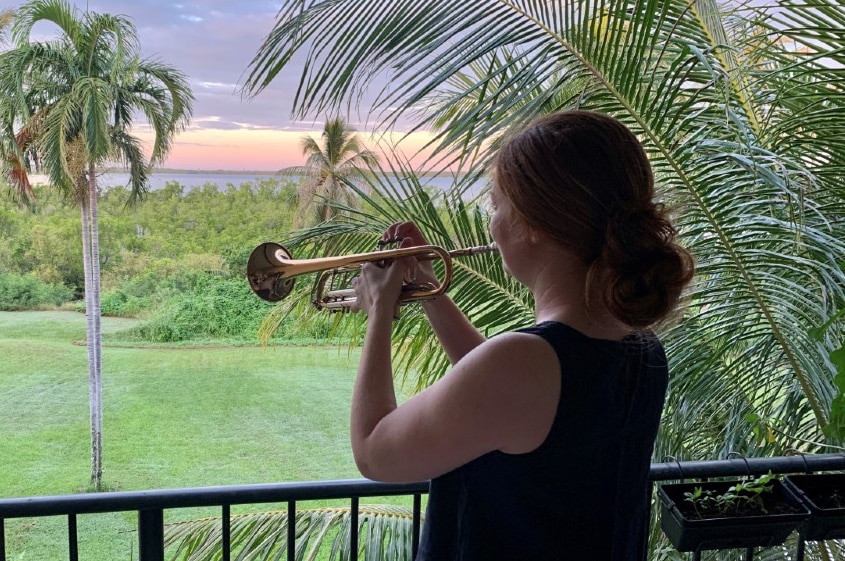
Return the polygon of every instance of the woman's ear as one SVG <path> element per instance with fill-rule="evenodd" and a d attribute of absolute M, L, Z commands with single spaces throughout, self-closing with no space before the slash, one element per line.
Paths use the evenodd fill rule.
<path fill-rule="evenodd" d="M 533 245 L 537 245 L 542 243 L 546 240 L 546 236 L 539 230 L 531 225 L 525 225 L 525 229 L 527 240 Z"/>
<path fill-rule="evenodd" d="M 521 240 L 530 245 L 537 245 L 546 243 L 548 240 L 547 236 L 539 229 L 535 227 L 522 217 L 514 215 L 511 219 L 511 223 L 510 228 L 514 235 L 518 236 Z"/>

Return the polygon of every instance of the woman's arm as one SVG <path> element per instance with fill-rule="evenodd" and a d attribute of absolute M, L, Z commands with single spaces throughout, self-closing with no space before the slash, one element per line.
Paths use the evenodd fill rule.
<path fill-rule="evenodd" d="M 474 348 L 483 343 L 486 339 L 475 327 L 458 307 L 450 297 L 444 295 L 436 299 L 423 303 L 423 308 L 435 333 L 450 361 L 454 365 Z"/>
<path fill-rule="evenodd" d="M 509 453 L 523 453 L 533 450 L 545 440 L 554 418 L 560 393 L 560 374 L 557 356 L 549 344 L 538 336 L 521 333 L 500 335 L 477 346 L 456 363 L 449 374 L 397 407 L 393 384 L 390 341 L 395 307 L 404 276 L 403 260 L 382 269 L 373 264 L 366 264 L 354 284 L 358 305 L 368 316 L 367 330 L 353 393 L 351 415 L 351 443 L 356 463 L 364 476 L 383 481 L 409 481 L 426 479 L 443 474 L 488 452 L 498 450 Z"/>
<path fill-rule="evenodd" d="M 474 326 L 449 296 L 443 295 L 435 299 L 423 303 L 423 308 L 436 335 L 453 365 L 474 348 L 487 340 Z M 401 240 L 400 247 L 410 247 L 428 244 L 425 238 L 414 222 L 402 222 L 391 225 L 383 236 L 384 239 Z M 437 282 L 430 262 L 417 262 L 408 270 L 413 278 L 408 280 Z"/>
<path fill-rule="evenodd" d="M 354 387 L 351 407 L 350 432 L 353 451 L 357 465 L 362 474 L 366 475 L 371 471 L 367 460 L 361 456 L 360 451 L 381 420 L 397 409 L 393 378 L 391 348 L 391 335 L 394 318 L 393 309 L 384 309 L 374 308 L 368 311 L 367 329 Z"/>

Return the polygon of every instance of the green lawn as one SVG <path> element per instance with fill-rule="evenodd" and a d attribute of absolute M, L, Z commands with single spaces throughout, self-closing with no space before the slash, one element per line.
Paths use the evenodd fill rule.
<path fill-rule="evenodd" d="M 345 347 L 272 347 L 136 348 L 106 345 L 103 350 L 104 405 L 104 480 L 113 489 L 130 490 L 361 477 L 354 466 L 348 436 L 349 401 L 358 353 Z M 90 473 L 88 390 L 84 316 L 70 312 L 1 312 L 0 317 L 0 453 L 0 497 L 13 497 L 75 493 L 86 486 Z M 121 513 L 80 518 L 80 558 L 89 560 L 134 559 L 136 515 Z M 67 559 L 63 519 L 7 520 L 6 535 L 8 560 Z M 133 320 L 103 318 L 103 333 L 117 333 L 133 324 Z"/>

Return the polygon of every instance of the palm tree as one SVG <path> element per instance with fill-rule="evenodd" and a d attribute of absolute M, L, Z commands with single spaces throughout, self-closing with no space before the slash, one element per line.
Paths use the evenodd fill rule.
<path fill-rule="evenodd" d="M 337 117 L 326 121 L 321 135 L 322 145 L 309 135 L 303 136 L 301 142 L 302 154 L 307 157 L 305 165 L 286 168 L 281 172 L 285 175 L 303 178 L 298 190 L 298 204 L 295 222 L 299 225 L 311 224 L 328 220 L 337 212 L 336 203 L 355 207 L 357 203 L 356 194 L 346 187 L 346 183 L 359 180 L 363 169 L 376 165 L 377 157 L 375 153 L 366 149 L 353 128 L 348 127 L 344 119 Z"/>
<path fill-rule="evenodd" d="M 129 169 L 129 185 L 134 199 L 144 195 L 150 167 L 167 155 L 173 136 L 188 123 L 193 98 L 184 75 L 161 61 L 140 58 L 137 34 L 133 23 L 121 16 L 76 11 L 64 0 L 34 0 L 20 7 L 12 29 L 13 48 L 0 56 L 0 119 L 3 158 L 10 180 L 23 196 L 31 195 L 27 173 L 33 163 L 44 167 L 52 185 L 81 208 L 87 331 L 92 450 L 91 484 L 95 489 L 102 486 L 102 408 L 98 222 L 97 209 L 98 191 L 96 179 L 105 164 L 120 162 Z M 137 115 L 143 115 L 156 134 L 148 161 L 144 156 L 141 141 L 130 132 Z M 32 41 L 31 31 L 38 22 L 53 22 L 60 30 L 59 38 L 48 42 Z"/>
<path fill-rule="evenodd" d="M 831 351 L 842 345 L 845 327 L 837 311 L 845 307 L 845 220 L 844 136 L 842 132 L 845 16 L 838 1 L 804 2 L 785 0 L 758 7 L 722 8 L 713 0 L 680 0 L 552 2 L 533 0 L 395 0 L 387 10 L 379 0 L 304 0 L 286 5 L 252 63 L 244 91 L 256 96 L 295 60 L 305 60 L 294 108 L 295 116 L 331 111 L 361 99 L 373 100 L 369 111 L 384 115 L 383 127 L 401 125 L 410 117 L 413 129 L 436 129 L 432 145 L 447 162 L 478 153 L 477 174 L 503 134 L 544 112 L 577 107 L 613 113 L 637 133 L 648 149 L 665 201 L 681 209 L 677 219 L 687 245 L 697 257 L 698 275 L 681 318 L 661 332 L 671 359 L 672 379 L 656 455 L 687 459 L 780 453 L 790 449 L 817 451 L 838 443 L 842 416 L 829 414 L 837 392 Z M 403 200 L 393 203 L 394 218 L 412 217 L 416 212 Z M 406 359 L 409 366 L 429 365 L 431 358 L 420 348 Z M 511 317 L 500 312 L 490 323 L 504 326 Z M 359 217 L 361 231 L 374 230 L 365 217 Z M 476 286 L 489 286 L 494 280 L 478 277 Z"/>
<path fill-rule="evenodd" d="M 666 197 L 684 208 L 679 221 L 688 244 L 698 256 L 699 280 L 690 295 L 687 317 L 664 335 L 673 353 L 674 387 L 667 414 L 673 419 L 696 409 L 695 423 L 666 424 L 674 444 L 666 448 L 692 458 L 724 454 L 725 438 L 712 439 L 724 429 L 723 402 L 737 404 L 731 421 L 753 412 L 761 418 L 788 418 L 783 433 L 819 440 L 833 394 L 829 351 L 842 336 L 842 322 L 832 325 L 821 345 L 810 333 L 843 306 L 842 268 L 843 155 L 845 139 L 832 123 L 841 110 L 843 43 L 837 31 L 845 19 L 836 3 L 786 3 L 771 14 L 764 8 L 748 8 L 743 12 L 722 12 L 715 2 L 615 2 L 551 4 L 526 0 L 441 0 L 425 3 L 401 0 L 381 11 L 377 2 L 311 1 L 281 10 L 275 27 L 253 61 L 246 91 L 257 95 L 300 49 L 305 50 L 307 68 L 295 102 L 296 114 L 329 110 L 362 93 L 374 74 L 389 70 L 392 79 L 378 94 L 372 110 L 386 112 L 387 126 L 410 114 L 420 116 L 415 126 L 439 125 L 438 148 L 488 153 L 496 138 L 543 112 L 577 106 L 613 113 L 636 131 L 647 145 Z M 728 441 L 735 451 L 752 426 L 739 421 Z M 347 17 L 352 3 L 358 7 L 358 17 Z M 703 379 L 724 381 L 701 388 Z"/>
<path fill-rule="evenodd" d="M 6 37 L 8 28 L 9 28 L 14 18 L 14 11 L 10 9 L 4 9 L 0 11 L 0 45 L 5 45 L 7 39 Z"/>

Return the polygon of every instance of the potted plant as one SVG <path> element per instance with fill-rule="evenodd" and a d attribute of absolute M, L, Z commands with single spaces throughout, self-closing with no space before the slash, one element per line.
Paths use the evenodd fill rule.
<path fill-rule="evenodd" d="M 790 489 L 770 473 L 756 478 L 729 481 L 665 484 L 659 486 L 658 493 L 661 504 L 661 528 L 678 551 L 694 551 L 779 545 L 809 516 L 809 511 Z"/>
<path fill-rule="evenodd" d="M 784 478 L 784 483 L 798 498 L 802 500 L 811 513 L 810 518 L 803 522 L 799 528 L 800 533 L 805 540 L 812 541 L 845 538 L 845 473 L 827 473 L 823 474 L 813 474 L 791 475 Z"/>

